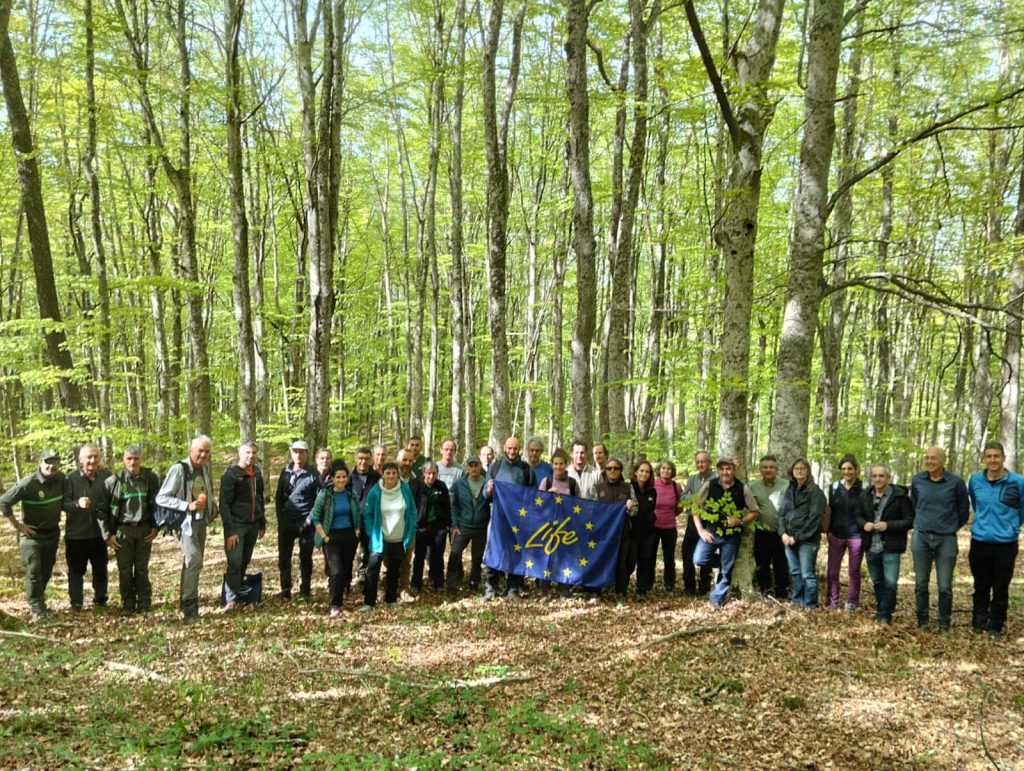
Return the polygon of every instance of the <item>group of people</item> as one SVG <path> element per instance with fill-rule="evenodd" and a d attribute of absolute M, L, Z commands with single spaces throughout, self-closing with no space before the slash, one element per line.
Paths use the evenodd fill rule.
<path fill-rule="evenodd" d="M 950 629 L 958 530 L 968 523 L 973 508 L 969 562 L 975 585 L 971 628 L 997 636 L 1003 632 L 1024 510 L 1024 477 L 1006 469 L 1003 447 L 993 442 L 984 446 L 984 468 L 965 482 L 945 468 L 945 453 L 935 446 L 926 450 L 923 470 L 905 487 L 894 484 L 887 464 L 873 464 L 865 485 L 855 458 L 847 454 L 839 463 L 841 478 L 823 490 L 813 480 L 809 461 L 797 458 L 783 478 L 774 455 L 760 458 L 758 479 L 742 482 L 734 458 L 695 454 L 696 473 L 679 483 L 673 462 L 640 460 L 630 470 L 603 445 L 574 440 L 569 452 L 557 448 L 546 461 L 541 438 L 528 439 L 524 459 L 518 437 L 506 438 L 499 458 L 488 445 L 458 464 L 456 441 L 445 438 L 436 461 L 424 455 L 422 439 L 414 435 L 391 461 L 384 445 L 357 449 L 352 467 L 325 448 L 316 449 L 311 464 L 307 442 L 296 440 L 274 490 L 281 600 L 310 600 L 316 549 L 321 549 L 328 578 L 329 616 L 338 617 L 351 590 L 362 582 L 361 611 L 374 610 L 384 569 L 384 603 L 412 600 L 426 586 L 455 597 L 461 590 L 517 599 L 525 579 L 483 565 L 495 482 L 505 482 L 593 500 L 625 504 L 613 589 L 622 597 L 633 581 L 638 599 L 654 587 L 658 552 L 662 551 L 664 590 L 675 591 L 678 517 L 685 517 L 681 551 L 684 593 L 708 596 L 712 607 L 721 607 L 741 587 L 806 609 L 818 607 L 817 559 L 823 533 L 827 541 L 826 608 L 856 610 L 861 600 L 861 565 L 865 559 L 874 589 L 877 620 L 891 623 L 901 562 L 911 530 L 918 628 L 929 626 L 931 572 L 936 572 L 938 630 Z M 186 624 L 199 620 L 199 584 L 210 521 L 222 519 L 226 560 L 222 599 L 228 612 L 253 599 L 247 571 L 256 543 L 267 530 L 265 484 L 252 441 L 238 447 L 237 461 L 224 470 L 216 496 L 209 462 L 213 442 L 203 435 L 192 440 L 187 457 L 171 466 L 163 480 L 143 464 L 140 446 L 126 447 L 118 471 L 103 469 L 99 447 L 90 443 L 79 448 L 76 471 L 63 475 L 59 452 L 42 451 L 38 468 L 0 496 L 0 511 L 17 530 L 28 604 L 35 621 L 47 617 L 45 592 L 58 551 L 61 514 L 66 514 L 65 545 L 71 610 L 83 610 L 85 573 L 91 565 L 94 606 L 106 606 L 108 548 L 116 555 L 122 614 L 144 613 L 152 607 L 152 589 L 148 569 L 152 543 L 162 529 L 175 532 L 181 547 L 180 605 Z M 737 562 L 752 552 L 753 587 L 733 586 Z M 839 604 L 843 558 L 849 563 L 845 603 Z M 292 570 L 296 541 L 300 560 L 297 592 Z M 470 549 L 468 588 L 463 564 L 465 550 Z"/>

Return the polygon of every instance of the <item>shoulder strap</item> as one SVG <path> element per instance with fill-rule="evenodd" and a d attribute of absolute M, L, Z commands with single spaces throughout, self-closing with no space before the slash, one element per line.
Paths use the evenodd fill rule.
<path fill-rule="evenodd" d="M 570 493 L 571 496 L 578 497 L 578 485 L 575 479 L 571 475 L 568 478 Z"/>

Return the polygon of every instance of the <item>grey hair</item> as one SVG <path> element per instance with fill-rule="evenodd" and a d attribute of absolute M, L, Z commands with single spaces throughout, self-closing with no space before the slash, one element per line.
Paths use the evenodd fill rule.
<path fill-rule="evenodd" d="M 526 447 L 528 448 L 532 445 L 538 445 L 543 453 L 545 449 L 545 445 L 543 439 L 539 436 L 533 436 L 528 439 L 526 443 Z"/>
<path fill-rule="evenodd" d="M 870 468 L 872 471 L 876 468 L 883 468 L 885 471 L 888 478 L 891 479 L 893 475 L 891 467 L 887 463 L 878 462 L 872 464 Z"/>
<path fill-rule="evenodd" d="M 212 441 L 209 436 L 204 434 L 200 434 L 193 439 L 190 443 L 190 450 L 195 449 L 203 444 L 208 444 L 212 449 Z"/>

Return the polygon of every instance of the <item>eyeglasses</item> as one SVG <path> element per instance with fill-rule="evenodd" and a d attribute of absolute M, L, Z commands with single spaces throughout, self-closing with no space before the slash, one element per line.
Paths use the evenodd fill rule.
<path fill-rule="evenodd" d="M 607 466 L 605 467 L 607 471 L 622 471 L 622 467 L 620 466 Z"/>

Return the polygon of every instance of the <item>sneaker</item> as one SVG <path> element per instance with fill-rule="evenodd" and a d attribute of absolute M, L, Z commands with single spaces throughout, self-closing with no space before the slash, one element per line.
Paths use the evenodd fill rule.
<path fill-rule="evenodd" d="M 366 613 L 374 611 L 374 606 L 365 604 L 359 608 L 359 612 Z"/>
<path fill-rule="evenodd" d="M 337 618 L 341 615 L 341 611 L 340 607 L 336 606 L 331 606 L 329 613 L 329 618 L 333 619 Z"/>
<path fill-rule="evenodd" d="M 274 596 L 277 598 L 283 600 L 292 600 L 292 594 L 290 590 L 282 590 Z"/>
<path fill-rule="evenodd" d="M 489 588 L 485 590 L 483 597 L 485 601 L 490 601 L 495 599 L 496 595 L 493 589 Z"/>
<path fill-rule="evenodd" d="M 995 642 L 1002 640 L 1004 633 L 1002 630 L 991 630 L 989 633 L 989 637 L 990 641 Z"/>
<path fill-rule="evenodd" d="M 926 630 L 928 627 L 928 619 L 919 617 L 917 621 L 917 630 Z"/>
<path fill-rule="evenodd" d="M 509 589 L 506 594 L 506 599 L 515 601 L 521 598 L 517 589 Z"/>
<path fill-rule="evenodd" d="M 44 624 L 49 618 L 49 613 L 46 609 L 38 611 L 33 611 L 31 617 L 30 623 L 34 625 Z"/>
<path fill-rule="evenodd" d="M 228 601 L 223 608 L 223 612 L 227 613 L 235 611 L 240 607 L 238 601 Z"/>
<path fill-rule="evenodd" d="M 858 607 L 856 603 L 847 602 L 844 607 L 844 611 L 848 613 L 853 613 L 857 611 Z"/>
<path fill-rule="evenodd" d="M 400 594 L 400 600 L 403 602 L 415 602 L 417 598 L 407 590 L 403 590 Z"/>

